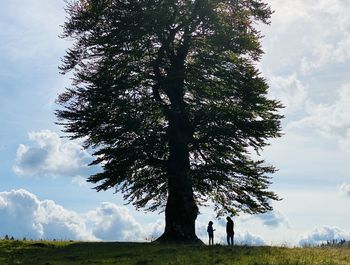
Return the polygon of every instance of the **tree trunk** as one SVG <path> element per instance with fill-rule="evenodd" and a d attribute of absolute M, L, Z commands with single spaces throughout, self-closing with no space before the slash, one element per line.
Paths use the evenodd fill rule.
<path fill-rule="evenodd" d="M 190 168 L 188 144 L 189 140 L 189 126 L 187 115 L 178 109 L 169 111 L 169 126 L 168 130 L 170 154 L 168 164 L 168 197 L 165 212 L 165 233 L 156 241 L 165 242 L 190 243 L 201 243 L 195 233 L 195 223 L 198 213 L 198 208 L 194 199 L 192 184 L 192 180 L 190 174 Z"/>

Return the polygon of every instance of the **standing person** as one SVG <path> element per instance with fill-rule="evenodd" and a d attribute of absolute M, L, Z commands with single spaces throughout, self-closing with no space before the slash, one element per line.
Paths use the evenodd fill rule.
<path fill-rule="evenodd" d="M 213 229 L 213 222 L 211 221 L 209 221 L 207 229 L 208 234 L 209 238 L 209 245 L 213 245 L 214 239 L 214 233 L 215 229 Z"/>
<path fill-rule="evenodd" d="M 227 241 L 228 245 L 232 245 L 233 247 L 234 241 L 234 224 L 233 220 L 229 217 L 227 217 L 226 231 L 227 235 Z"/>

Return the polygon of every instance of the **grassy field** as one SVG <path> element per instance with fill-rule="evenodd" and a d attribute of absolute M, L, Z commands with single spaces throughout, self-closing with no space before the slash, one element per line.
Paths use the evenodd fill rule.
<path fill-rule="evenodd" d="M 251 247 L 237 246 L 233 247 L 221 246 L 212 246 L 163 245 L 144 243 L 103 243 L 96 242 L 92 243 L 82 242 L 46 242 L 16 241 L 4 240 L 0 242 L 0 265 L 8 265 L 19 264 L 28 265 L 91 265 L 113 265 L 117 264 L 134 265 L 156 265 L 160 264 L 171 265 L 187 265 L 191 264 L 206 265 L 222 264 L 253 265 L 331 265 L 335 264 L 350 265 L 350 247 L 287 248 L 277 247 Z"/>

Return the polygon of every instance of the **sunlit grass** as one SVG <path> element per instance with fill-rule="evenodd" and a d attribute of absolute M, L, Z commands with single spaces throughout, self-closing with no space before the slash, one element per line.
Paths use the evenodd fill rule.
<path fill-rule="evenodd" d="M 164 245 L 145 243 L 83 242 L 60 242 L 42 241 L 38 242 L 28 241 L 20 241 L 2 240 L 0 243 L 0 264 L 17 265 L 61 265 L 65 264 L 84 265 L 113 265 L 117 264 L 134 265 L 157 265 L 162 264 L 171 265 L 204 264 L 241 265 L 324 265 L 350 265 L 350 250 L 348 246 L 336 247 L 296 248 L 274 247 L 253 247 L 239 246 L 231 247 L 223 246 L 173 245 Z"/>

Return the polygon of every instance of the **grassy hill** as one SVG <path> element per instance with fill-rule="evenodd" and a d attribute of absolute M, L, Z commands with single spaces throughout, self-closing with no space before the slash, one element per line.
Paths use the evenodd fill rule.
<path fill-rule="evenodd" d="M 298 248 L 268 247 L 253 247 L 237 246 L 233 247 L 221 246 L 212 246 L 163 245 L 144 243 L 127 243 L 105 242 L 42 242 L 1 240 L 0 243 L 0 265 L 8 265 L 18 264 L 28 265 L 108 265 L 116 264 L 129 265 L 188 265 L 192 264 L 205 265 L 215 265 L 223 264 L 232 265 L 312 265 L 350 265 L 350 250 L 348 246 L 336 247 Z"/>

